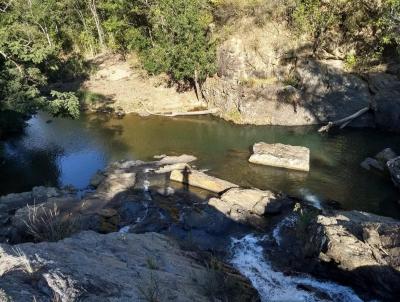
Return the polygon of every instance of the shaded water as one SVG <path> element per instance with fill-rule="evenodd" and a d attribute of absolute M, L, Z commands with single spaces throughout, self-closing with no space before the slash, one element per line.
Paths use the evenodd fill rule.
<path fill-rule="evenodd" d="M 49 117 L 43 114 L 39 114 L 31 120 L 24 136 L 0 144 L 0 194 L 25 191 L 36 185 L 64 185 L 71 184 L 79 188 L 85 188 L 96 170 L 101 169 L 110 161 L 121 159 L 137 159 L 148 160 L 157 154 L 193 154 L 199 158 L 197 165 L 201 168 L 211 169 L 209 173 L 242 185 L 285 192 L 293 195 L 307 197 L 312 201 L 326 199 L 338 201 L 347 209 L 363 210 L 394 217 L 400 217 L 400 207 L 397 203 L 400 197 L 387 174 L 363 170 L 360 166 L 361 161 L 389 146 L 400 153 L 400 137 L 392 134 L 371 130 L 363 130 L 349 129 L 327 135 L 318 134 L 315 127 L 237 126 L 212 117 L 171 118 L 155 117 L 142 118 L 135 115 L 129 115 L 122 119 L 111 119 L 105 116 L 85 115 L 78 120 L 53 119 L 48 123 Z M 260 140 L 269 143 L 281 143 L 305 146 L 311 148 L 311 173 L 305 173 L 254 165 L 247 162 L 251 146 Z"/>

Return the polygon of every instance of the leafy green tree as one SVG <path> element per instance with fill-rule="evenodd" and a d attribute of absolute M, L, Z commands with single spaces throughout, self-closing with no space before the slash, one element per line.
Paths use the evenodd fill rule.
<path fill-rule="evenodd" d="M 66 42 L 70 39 L 64 32 L 67 23 L 63 21 L 65 11 L 69 4 L 67 1 L 60 2 L 55 0 L 40 1 L 36 0 L 16 0 L 12 1 L 0 1 L 0 114 L 8 114 L 12 111 L 24 115 L 29 115 L 40 109 L 48 110 L 56 114 L 77 117 L 76 107 L 79 102 L 69 94 L 64 97 L 57 93 L 45 94 L 45 88 L 48 82 L 48 75 L 53 71 L 57 71 L 63 61 L 60 58 Z M 58 101 L 63 98 L 63 102 Z"/>
<path fill-rule="evenodd" d="M 194 0 L 190 1 L 182 0 L 160 0 L 154 2 L 149 11 L 148 18 L 150 27 L 148 37 L 149 41 L 142 53 L 145 68 L 153 73 L 166 72 L 170 74 L 174 80 L 181 81 L 194 81 L 196 71 L 200 80 L 204 80 L 208 75 L 215 72 L 215 46 L 207 35 L 208 27 L 212 20 L 212 17 L 206 2 L 202 0 Z"/>

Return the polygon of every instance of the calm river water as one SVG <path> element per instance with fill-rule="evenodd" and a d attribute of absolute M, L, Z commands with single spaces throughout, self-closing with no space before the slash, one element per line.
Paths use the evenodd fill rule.
<path fill-rule="evenodd" d="M 83 115 L 79 120 L 53 119 L 44 114 L 39 114 L 29 121 L 29 125 L 24 136 L 0 143 L 0 195 L 9 193 L 26 191 L 37 185 L 65 185 L 70 184 L 81 189 L 87 186 L 90 178 L 98 169 L 102 169 L 108 162 L 121 159 L 133 159 L 150 160 L 156 154 L 192 154 L 198 157 L 197 167 L 204 169 L 210 169 L 209 173 L 244 186 L 285 192 L 293 195 L 322 200 L 334 200 L 340 202 L 345 209 L 357 209 L 400 218 L 399 194 L 391 182 L 388 174 L 371 171 L 366 171 L 360 167 L 360 162 L 385 148 L 390 147 L 400 153 L 400 136 L 372 130 L 350 129 L 325 135 L 318 134 L 315 127 L 237 126 L 212 117 L 169 118 L 129 115 L 122 119 L 112 119 L 106 116 L 92 115 Z M 311 173 L 305 173 L 254 165 L 247 162 L 251 146 L 258 141 L 306 146 L 311 149 Z"/>

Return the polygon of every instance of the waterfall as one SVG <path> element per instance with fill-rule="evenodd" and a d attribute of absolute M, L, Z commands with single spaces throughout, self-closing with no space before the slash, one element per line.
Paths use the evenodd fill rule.
<path fill-rule="evenodd" d="M 332 282 L 324 282 L 307 275 L 301 276 L 288 276 L 281 272 L 274 270 L 268 260 L 264 256 L 263 248 L 260 242 L 267 242 L 271 239 L 268 236 L 260 237 L 250 234 L 242 238 L 238 239 L 232 239 L 231 248 L 232 257 L 231 264 L 250 280 L 255 289 L 258 291 L 262 302 L 288 301 L 292 302 L 321 302 L 325 301 L 346 302 L 363 302 L 351 289 Z M 316 291 L 309 291 L 302 289 L 302 285 L 314 289 Z"/>

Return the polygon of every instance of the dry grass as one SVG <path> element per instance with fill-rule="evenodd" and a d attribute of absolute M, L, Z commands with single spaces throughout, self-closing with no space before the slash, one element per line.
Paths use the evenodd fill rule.
<path fill-rule="evenodd" d="M 67 237 L 77 232 L 80 228 L 79 219 L 72 217 L 72 214 L 61 213 L 56 204 L 54 204 L 52 208 L 48 208 L 42 205 L 38 205 L 28 206 L 28 218 L 24 222 L 28 232 L 37 242 L 46 241 L 58 241 Z"/>
<path fill-rule="evenodd" d="M 148 302 L 159 302 L 161 301 L 161 297 L 162 295 L 160 290 L 159 283 L 158 279 L 152 274 L 151 273 L 150 279 L 147 284 L 142 284 L 142 286 L 138 286 L 137 288 L 140 293 L 142 297 L 142 300 Z"/>
<path fill-rule="evenodd" d="M 22 271 L 30 275 L 41 269 L 37 267 L 19 247 L 17 247 L 12 249 L 13 254 L 8 253 L 0 249 L 0 277 L 12 271 L 16 271 L 17 270 Z"/>

